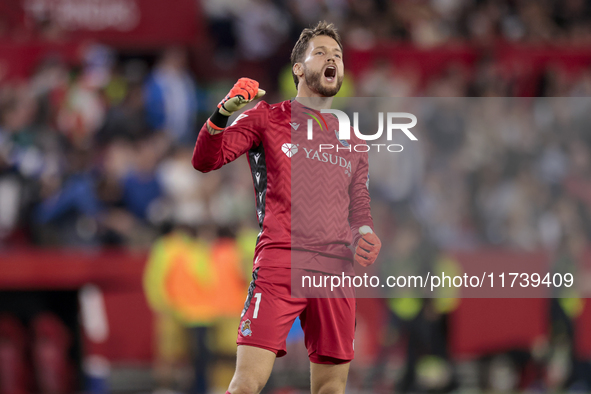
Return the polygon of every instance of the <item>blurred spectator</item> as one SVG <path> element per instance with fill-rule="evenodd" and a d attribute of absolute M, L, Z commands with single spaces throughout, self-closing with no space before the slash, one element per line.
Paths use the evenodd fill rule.
<path fill-rule="evenodd" d="M 144 274 L 144 289 L 150 305 L 157 314 L 157 360 L 156 371 L 159 375 L 159 384 L 170 389 L 184 389 L 183 382 L 175 382 L 175 371 L 190 360 L 194 371 L 190 393 L 199 394 L 207 393 L 211 383 L 210 369 L 214 362 L 211 345 L 208 339 L 210 328 L 215 321 L 233 314 L 238 314 L 243 305 L 243 295 L 246 289 L 246 284 L 243 278 L 240 252 L 234 239 L 222 236 L 216 240 L 216 228 L 211 226 L 200 226 L 199 237 L 194 237 L 188 227 L 183 226 L 158 239 L 151 252 Z M 179 327 L 186 327 L 186 333 L 179 335 Z M 182 340 L 187 342 L 183 347 Z"/>
<path fill-rule="evenodd" d="M 388 360 L 397 348 L 405 348 L 405 366 L 403 374 L 395 383 L 397 391 L 404 392 L 448 391 L 456 384 L 445 335 L 446 315 L 450 310 L 448 301 L 437 299 L 423 299 L 420 289 L 408 287 L 396 289 L 388 295 L 394 298 L 386 299 L 387 309 L 387 326 L 382 337 L 380 351 L 375 361 L 375 368 L 372 375 L 372 387 L 374 391 L 382 384 L 384 371 Z M 381 265 L 381 276 L 386 277 L 391 275 L 396 277 L 418 275 L 425 276 L 427 272 L 437 271 L 438 261 L 438 248 L 428 240 L 428 235 L 422 231 L 420 224 L 414 220 L 401 217 L 390 247 L 383 251 L 387 263 Z"/>
<path fill-rule="evenodd" d="M 115 138 L 122 138 L 133 141 L 143 139 L 151 132 L 146 121 L 147 116 L 145 112 L 143 98 L 143 88 L 139 85 L 128 86 L 128 90 L 120 103 L 109 108 L 106 114 L 103 124 L 97 133 L 96 140 L 102 145 L 110 142 Z"/>
<path fill-rule="evenodd" d="M 373 66 L 368 68 L 359 79 L 358 84 L 360 87 L 361 96 L 368 97 L 412 97 L 418 89 L 419 77 L 416 72 L 409 68 L 403 69 L 392 64 L 385 59 L 379 59 Z"/>
<path fill-rule="evenodd" d="M 59 110 L 57 121 L 58 127 L 71 143 L 80 148 L 86 148 L 90 147 L 96 133 L 103 122 L 106 112 L 106 103 L 100 90 L 106 86 L 110 80 L 113 63 L 113 51 L 108 47 L 96 44 L 85 47 L 83 55 L 83 68 L 79 74 L 75 76 L 68 90 Z"/>
<path fill-rule="evenodd" d="M 245 8 L 245 1 L 229 0 L 203 0 L 201 3 L 207 18 L 209 29 L 209 34 L 215 46 L 213 59 L 217 66 L 227 68 L 235 62 L 237 40 L 235 26 L 234 14 L 239 13 Z"/>
<path fill-rule="evenodd" d="M 190 226 L 197 225 L 204 222 L 208 219 L 206 203 L 206 189 L 202 175 L 195 171 L 191 164 L 192 149 L 182 147 L 178 147 L 172 154 L 161 162 L 157 170 L 158 177 L 161 181 L 163 191 L 163 195 L 167 198 L 165 210 L 170 211 L 166 219 L 173 223 Z"/>
<path fill-rule="evenodd" d="M 156 173 L 156 166 L 159 160 L 157 148 L 153 139 L 145 139 L 137 144 L 135 148 L 133 166 L 123 179 L 122 188 L 122 199 L 126 208 L 138 218 L 147 221 L 154 220 L 157 214 L 155 206 L 162 195 L 162 188 L 161 183 Z"/>
<path fill-rule="evenodd" d="M 42 191 L 41 196 L 42 200 L 36 209 L 34 219 L 39 226 L 41 242 L 48 244 L 82 245 L 97 245 L 98 241 L 97 234 L 97 221 L 101 206 L 96 194 L 95 181 L 90 171 L 91 157 L 87 151 L 73 149 L 69 154 L 69 163 L 68 173 L 64 179 L 55 179 L 53 185 L 48 182 L 46 189 Z"/>
<path fill-rule="evenodd" d="M 163 54 L 159 62 L 150 75 L 146 83 L 144 96 L 147 120 L 149 124 L 154 130 L 163 131 L 173 143 L 192 147 L 196 139 L 196 122 L 198 110 L 198 97 L 200 93 L 188 70 L 187 58 L 184 48 L 168 48 Z"/>
<path fill-rule="evenodd" d="M 249 60 L 263 60 L 271 57 L 279 47 L 286 39 L 289 25 L 284 22 L 288 17 L 276 5 L 272 0 L 246 0 L 243 10 L 235 15 L 236 21 L 235 29 L 238 43 L 243 57 Z"/>

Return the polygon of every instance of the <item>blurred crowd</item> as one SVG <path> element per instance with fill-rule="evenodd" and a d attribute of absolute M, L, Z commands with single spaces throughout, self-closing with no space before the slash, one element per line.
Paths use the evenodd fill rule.
<path fill-rule="evenodd" d="M 380 263 L 373 269 L 383 277 L 405 275 L 425 275 L 429 272 L 459 273 L 478 262 L 469 259 L 461 263 L 449 251 L 477 251 L 471 259 L 486 258 L 486 254 L 508 249 L 523 255 L 514 258 L 514 264 L 520 264 L 528 252 L 542 252 L 548 259 L 548 273 L 572 273 L 580 282 L 578 288 L 556 289 L 544 307 L 548 325 L 548 335 L 527 350 L 522 349 L 498 354 L 493 350 L 468 372 L 462 370 L 450 354 L 450 317 L 465 300 L 445 298 L 458 296 L 452 290 L 433 299 L 419 298 L 423 294 L 420 289 L 399 289 L 385 293 L 388 327 L 383 336 L 373 376 L 379 386 L 389 359 L 404 345 L 405 362 L 402 375 L 396 380 L 396 388 L 404 392 L 428 390 L 452 390 L 459 385 L 465 387 L 473 376 L 475 386 L 503 391 L 539 387 L 550 389 L 579 387 L 586 390 L 590 386 L 589 361 L 577 356 L 577 322 L 586 303 L 583 296 L 586 261 L 591 231 L 591 141 L 587 128 L 590 121 L 591 98 L 587 97 L 533 98 L 487 97 L 471 98 L 432 94 L 429 98 L 380 99 L 376 100 L 357 99 L 359 105 L 385 111 L 395 108 L 415 114 L 422 122 L 413 129 L 420 141 L 412 142 L 400 131 L 391 142 L 404 146 L 404 154 L 370 153 L 370 190 L 377 233 L 386 241 L 380 253 Z M 363 126 L 373 131 L 377 126 L 371 122 Z"/>
<path fill-rule="evenodd" d="M 255 225 L 247 170 L 239 165 L 204 176 L 192 170 L 189 159 L 200 126 L 240 72 L 237 62 L 255 63 L 257 71 L 271 75 L 266 101 L 274 102 L 292 95 L 288 62 L 289 49 L 303 27 L 323 18 L 337 23 L 346 48 L 368 48 L 380 42 L 407 42 L 418 48 L 449 42 L 468 42 L 476 46 L 492 40 L 577 45 L 589 41 L 591 5 L 585 0 L 551 1 L 508 0 L 500 1 L 463 0 L 401 1 L 288 1 L 252 0 L 234 1 L 204 0 L 201 4 L 207 19 L 212 62 L 237 74 L 213 81 L 193 70 L 201 70 L 186 47 L 170 47 L 155 62 L 145 57 L 127 57 L 102 44 L 85 44 L 75 65 L 55 55 L 44 57 L 27 80 L 0 79 L 0 242 L 73 245 L 149 245 L 162 230 L 177 224 Z M 477 243 L 504 244 L 527 249 L 557 245 L 558 232 L 567 227 L 577 234 L 589 233 L 589 217 L 578 212 L 588 205 L 589 140 L 579 126 L 572 128 L 557 114 L 551 115 L 539 104 L 534 114 L 547 113 L 531 121 L 518 122 L 520 105 L 507 110 L 491 108 L 476 116 L 501 117 L 497 127 L 477 131 L 451 112 L 433 115 L 427 135 L 428 143 L 421 147 L 422 163 L 411 163 L 414 173 L 401 187 L 422 189 L 413 195 L 416 213 L 438 243 L 448 248 Z M 368 97 L 392 96 L 405 97 L 509 97 L 523 93 L 523 70 L 505 70 L 492 58 L 482 56 L 471 69 L 454 61 L 432 76 L 419 73 L 415 67 L 379 58 L 354 79 L 347 77 L 343 89 L 347 94 Z M 551 62 L 533 82 L 532 93 L 539 96 L 589 96 L 591 92 L 591 68 L 572 73 Z M 60 29 L 48 20 L 36 24 L 38 36 Z M 373 200 L 398 200 L 411 197 L 377 193 Z M 10 26 L 3 25 L 2 36 L 11 38 Z M 51 40 L 65 39 L 66 35 L 54 33 Z M 444 201 L 455 201 L 455 206 L 442 206 Z M 442 198 L 442 192 L 459 194 Z M 451 182 L 458 187 L 442 188 Z"/>
<path fill-rule="evenodd" d="M 421 47 L 427 47 L 449 42 L 469 42 L 486 45 L 498 41 L 585 45 L 591 41 L 591 6 L 587 0 L 425 0 L 418 1 L 402 0 L 395 1 L 379 0 L 303 0 L 200 0 L 199 4 L 209 22 L 211 37 L 216 40 L 219 49 L 226 50 L 226 55 L 240 54 L 249 59 L 263 59 L 272 56 L 276 49 L 288 40 L 295 40 L 303 28 L 320 20 L 326 20 L 336 23 L 340 28 L 347 44 L 366 48 L 382 41 L 408 42 Z M 37 37 L 47 41 L 58 41 L 71 38 L 71 34 L 45 12 L 43 6 L 31 2 L 28 6 L 33 12 L 34 18 L 26 28 L 14 25 L 10 15 L 0 16 L 0 37 L 16 37 L 19 41 Z"/>
<path fill-rule="evenodd" d="M 415 128 L 421 137 L 418 143 L 409 142 L 401 132 L 397 142 L 405 146 L 404 155 L 370 153 L 373 175 L 370 187 L 377 212 L 391 212 L 393 216 L 386 221 L 384 231 L 393 223 L 418 222 L 433 243 L 443 249 L 454 250 L 488 246 L 501 246 L 524 251 L 544 250 L 554 252 L 563 248 L 579 251 L 588 243 L 591 232 L 591 140 L 587 129 L 591 99 L 578 97 L 550 98 L 470 98 L 434 97 L 406 99 L 403 106 L 423 121 Z M 402 105 L 403 100 L 393 100 L 382 109 L 393 108 Z"/>
<path fill-rule="evenodd" d="M 25 81 L 2 81 L 0 88 L 0 244 L 77 245 L 117 245 L 148 246 L 163 231 L 175 225 L 256 226 L 249 175 L 245 163 L 235 163 L 209 175 L 200 174 L 191 167 L 190 158 L 199 128 L 234 80 L 196 83 L 184 48 L 168 48 L 150 68 L 144 59 L 121 60 L 113 49 L 97 44 L 86 46 L 80 65 L 68 65 L 57 57 L 47 57 Z M 471 100 L 449 103 L 449 108 L 421 108 L 421 144 L 406 147 L 415 153 L 395 157 L 381 155 L 375 161 L 394 160 L 372 166 L 377 175 L 372 183 L 374 205 L 410 203 L 414 213 L 440 247 L 455 248 L 481 244 L 503 245 L 528 250 L 561 246 L 567 233 L 583 244 L 591 229 L 589 214 L 591 161 L 589 136 L 585 128 L 589 103 L 582 97 L 591 95 L 591 67 L 573 76 L 554 68 L 537 80 L 539 95 L 572 97 L 571 101 L 491 99 L 511 96 L 513 79 L 495 73 L 495 64 L 481 63 L 472 72 L 453 64 L 440 73 L 426 78 L 381 60 L 365 69 L 347 88 L 367 97 L 399 96 L 455 97 L 476 96 L 473 113 L 466 117 L 462 107 Z M 279 89 L 267 93 L 268 102 L 279 101 L 286 95 Z"/>
<path fill-rule="evenodd" d="M 584 45 L 591 41 L 591 6 L 587 0 L 427 0 L 423 1 L 349 0 L 298 1 L 292 0 L 246 0 L 234 1 L 204 0 L 202 4 L 208 18 L 211 22 L 211 33 L 226 54 L 241 53 L 251 59 L 272 57 L 274 51 L 286 40 L 295 41 L 303 28 L 324 19 L 335 23 L 339 26 L 346 45 L 367 48 L 384 41 L 408 42 L 420 47 L 426 47 L 449 43 L 469 42 L 479 45 L 488 45 L 497 41 Z"/>
<path fill-rule="evenodd" d="M 41 63 L 29 80 L 18 82 L 6 81 L 0 85 L 1 142 L 0 167 L 0 235 L 3 243 L 32 243 L 44 245 L 149 245 L 163 228 L 178 224 L 193 225 L 208 223 L 226 224 L 244 217 L 245 203 L 226 179 L 227 171 L 204 178 L 191 167 L 190 159 L 203 111 L 213 108 L 204 104 L 206 92 L 197 86 L 187 66 L 186 51 L 180 48 L 167 49 L 149 73 L 144 61 L 117 63 L 114 50 L 101 45 L 92 45 L 87 48 L 80 66 L 68 66 L 58 58 L 48 58 Z"/>

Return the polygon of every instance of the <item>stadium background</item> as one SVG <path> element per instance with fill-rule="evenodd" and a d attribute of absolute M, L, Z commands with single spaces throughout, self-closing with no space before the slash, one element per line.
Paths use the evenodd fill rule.
<path fill-rule="evenodd" d="M 337 24 L 343 37 L 347 75 L 343 96 L 451 97 L 588 97 L 591 93 L 591 3 L 585 0 L 373 0 L 205 0 L 77 0 L 3 0 L 0 11 L 0 393 L 43 392 L 110 392 L 190 391 L 192 375 L 206 363 L 211 392 L 223 391 L 232 373 L 236 324 L 247 282 L 256 222 L 250 175 L 243 159 L 207 176 L 192 170 L 189 160 L 198 128 L 239 76 L 257 79 L 267 91 L 266 101 L 275 102 L 295 95 L 289 67 L 289 53 L 302 28 L 324 18 Z M 408 188 L 383 191 L 374 182 L 372 192 L 378 226 L 391 229 L 381 235 L 386 259 L 411 261 L 468 258 L 543 259 L 588 265 L 591 228 L 591 134 L 585 125 L 574 131 L 541 133 L 535 130 L 499 133 L 479 145 L 482 159 L 470 168 L 451 160 L 472 145 L 466 129 L 451 127 L 444 139 L 436 132 L 430 134 L 421 171 L 400 174 Z M 460 300 L 451 304 L 429 300 L 359 300 L 356 351 L 348 385 L 349 392 L 591 390 L 591 307 L 585 299 Z M 289 357 L 278 361 L 266 392 L 296 392 L 306 388 L 308 363 L 298 330 L 289 337 Z"/>

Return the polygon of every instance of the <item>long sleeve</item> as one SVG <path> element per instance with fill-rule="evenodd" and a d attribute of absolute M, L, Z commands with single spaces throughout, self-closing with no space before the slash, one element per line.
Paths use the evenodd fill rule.
<path fill-rule="evenodd" d="M 218 134 L 212 135 L 208 132 L 206 124 L 201 129 L 194 150 L 192 158 L 192 164 L 194 168 L 202 172 L 207 172 L 221 168 L 224 165 L 234 160 L 252 148 L 258 146 L 262 140 L 262 133 L 265 129 L 267 125 L 267 114 L 268 104 L 261 100 L 253 109 L 249 110 L 238 116 L 236 120 L 222 132 Z"/>
<path fill-rule="evenodd" d="M 369 166 L 367 153 L 362 153 L 362 157 L 354 174 L 349 189 L 350 201 L 348 218 L 352 233 L 353 239 L 353 246 L 355 247 L 361 236 L 358 231 L 361 226 L 367 225 L 373 229 L 373 221 L 370 209 L 370 197 L 368 188 L 369 178 Z"/>

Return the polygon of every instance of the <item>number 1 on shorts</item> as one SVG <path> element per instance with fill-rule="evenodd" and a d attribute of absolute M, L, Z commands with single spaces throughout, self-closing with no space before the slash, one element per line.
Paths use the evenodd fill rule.
<path fill-rule="evenodd" d="M 261 300 L 262 293 L 255 293 L 254 296 L 256 300 L 254 313 L 253 314 L 253 319 L 257 318 Z"/>

